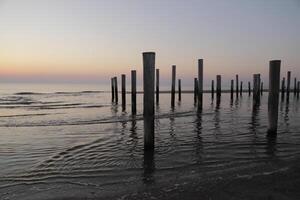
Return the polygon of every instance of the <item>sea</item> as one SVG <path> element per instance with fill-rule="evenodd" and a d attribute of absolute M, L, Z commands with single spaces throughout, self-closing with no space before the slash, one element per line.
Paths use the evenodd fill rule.
<path fill-rule="evenodd" d="M 264 92 L 259 106 L 254 108 L 252 104 L 253 97 L 246 92 L 231 100 L 229 93 L 223 93 L 219 104 L 209 93 L 205 93 L 203 99 L 203 111 L 199 113 L 192 93 L 183 93 L 179 103 L 177 93 L 175 107 L 171 108 L 171 93 L 160 93 L 160 103 L 155 105 L 155 150 L 148 152 L 144 152 L 143 93 L 137 93 L 137 115 L 131 115 L 131 93 L 126 94 L 126 110 L 121 109 L 121 97 L 119 93 L 119 104 L 112 103 L 110 85 L 50 84 L 0 84 L 0 199 L 90 199 L 94 198 L 113 199 L 140 199 L 157 195 L 161 195 L 181 191 L 186 185 L 197 183 L 196 189 L 200 190 L 219 180 L 227 181 L 239 178 L 249 179 L 258 175 L 266 175 L 278 172 L 285 173 L 300 159 L 300 101 L 292 92 L 289 99 L 280 99 L 279 106 L 278 133 L 276 138 L 267 137 L 268 121 L 268 93 Z M 156 188 L 154 194 L 151 188 Z"/>

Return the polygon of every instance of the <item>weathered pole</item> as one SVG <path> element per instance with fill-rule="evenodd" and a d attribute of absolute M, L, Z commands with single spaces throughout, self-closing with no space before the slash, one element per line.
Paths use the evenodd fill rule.
<path fill-rule="evenodd" d="M 241 81 L 240 86 L 240 96 L 242 96 L 243 90 L 243 81 Z"/>
<path fill-rule="evenodd" d="M 154 87 L 155 65 L 155 53 L 153 52 L 144 52 L 143 55 L 143 87 L 144 93 L 143 100 L 143 104 L 144 126 L 144 149 L 146 150 L 150 150 L 154 149 Z"/>
<path fill-rule="evenodd" d="M 295 76 L 294 81 L 294 95 L 296 95 L 297 91 L 297 78 Z"/>
<path fill-rule="evenodd" d="M 211 96 L 213 100 L 214 98 L 214 80 L 212 80 L 211 83 Z"/>
<path fill-rule="evenodd" d="M 285 77 L 283 77 L 281 87 L 281 99 L 284 100 L 285 88 Z"/>
<path fill-rule="evenodd" d="M 178 100 L 180 103 L 181 99 L 181 79 L 178 79 Z"/>
<path fill-rule="evenodd" d="M 277 134 L 278 113 L 279 96 L 280 80 L 280 69 L 281 61 L 279 60 L 271 60 L 269 66 L 269 87 L 268 106 L 268 113 L 269 125 L 268 134 L 269 136 L 273 136 Z"/>
<path fill-rule="evenodd" d="M 216 77 L 217 81 L 217 88 L 216 89 L 218 99 L 221 95 L 221 75 L 217 75 Z"/>
<path fill-rule="evenodd" d="M 159 69 L 156 69 L 156 102 L 158 105 L 159 101 Z"/>
<path fill-rule="evenodd" d="M 123 74 L 121 76 L 121 82 L 122 98 L 122 110 L 124 111 L 126 108 L 126 76 L 127 75 Z"/>
<path fill-rule="evenodd" d="M 198 59 L 198 111 L 202 110 L 203 104 L 203 59 Z"/>
<path fill-rule="evenodd" d="M 118 84 L 117 77 L 114 77 L 114 81 L 115 91 L 115 102 L 118 103 Z"/>
<path fill-rule="evenodd" d="M 233 97 L 234 89 L 234 80 L 231 80 L 231 88 L 230 93 L 231 91 L 231 96 L 230 96 L 232 101 Z"/>
<path fill-rule="evenodd" d="M 248 93 L 250 97 L 251 95 L 251 84 L 249 80 L 248 82 Z"/>
<path fill-rule="evenodd" d="M 238 99 L 239 91 L 239 77 L 237 73 L 236 75 L 236 96 Z"/>
<path fill-rule="evenodd" d="M 260 74 L 254 74 L 253 79 L 253 106 L 256 106 L 260 104 Z"/>
<path fill-rule="evenodd" d="M 198 103 L 197 102 L 198 90 L 198 82 L 197 78 L 194 78 L 194 104 Z"/>
<path fill-rule="evenodd" d="M 297 88 L 297 99 L 299 99 L 300 87 L 300 81 L 298 81 Z"/>
<path fill-rule="evenodd" d="M 132 104 L 131 102 L 132 108 L 132 114 L 135 115 L 136 113 L 136 70 L 132 70 L 131 73 L 131 98 Z"/>
<path fill-rule="evenodd" d="M 113 103 L 115 99 L 114 94 L 115 90 L 114 92 L 115 88 L 114 90 L 114 78 L 111 78 L 111 93 L 112 101 Z"/>
<path fill-rule="evenodd" d="M 176 65 L 172 65 L 172 78 L 171 93 L 171 107 L 173 108 L 175 104 L 175 93 L 176 77 Z"/>
<path fill-rule="evenodd" d="M 261 97 L 263 94 L 263 82 L 261 82 L 261 87 L 260 91 L 261 93 Z"/>
<path fill-rule="evenodd" d="M 287 102 L 289 100 L 290 90 L 291 75 L 291 71 L 288 71 L 287 74 Z"/>

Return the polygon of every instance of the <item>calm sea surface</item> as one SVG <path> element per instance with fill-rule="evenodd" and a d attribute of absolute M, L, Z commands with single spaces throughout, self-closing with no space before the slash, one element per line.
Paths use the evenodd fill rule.
<path fill-rule="evenodd" d="M 216 101 L 211 99 L 211 94 L 204 94 L 204 108 L 202 114 L 197 114 L 193 101 L 193 94 L 182 94 L 182 103 L 177 102 L 174 111 L 170 107 L 170 94 L 161 94 L 160 98 L 161 102 L 155 109 L 156 113 L 155 126 L 155 151 L 149 154 L 144 154 L 143 143 L 142 93 L 137 96 L 138 105 L 136 117 L 131 115 L 130 94 L 127 94 L 127 109 L 123 113 L 120 105 L 111 104 L 111 94 L 107 92 L 100 92 L 101 88 L 75 85 L 64 86 L 58 85 L 53 86 L 39 85 L 24 86 L 18 85 L 7 85 L 0 90 L 0 197 L 12 197 L 17 194 L 10 193 L 8 189 L 22 185 L 36 191 L 46 190 L 57 185 L 76 185 L 98 187 L 123 183 L 132 185 L 147 184 L 155 184 L 160 180 L 172 177 L 177 180 L 183 177 L 203 177 L 226 174 L 226 171 L 239 172 L 244 169 L 250 169 L 251 176 L 251 169 L 268 166 L 275 170 L 287 169 L 290 163 L 299 160 L 300 150 L 300 101 L 291 94 L 289 103 L 280 101 L 278 138 L 269 140 L 266 136 L 267 128 L 267 93 L 263 94 L 260 107 L 254 111 L 252 107 L 252 97 L 245 93 L 238 99 L 230 100 L 230 94 L 222 94 L 220 105 L 216 105 Z M 33 185 L 43 183 L 43 189 Z M 121 102 L 121 94 L 118 101 Z"/>

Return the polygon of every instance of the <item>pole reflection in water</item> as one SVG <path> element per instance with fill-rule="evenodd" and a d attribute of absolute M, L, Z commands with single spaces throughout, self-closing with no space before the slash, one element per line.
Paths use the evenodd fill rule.
<path fill-rule="evenodd" d="M 268 135 L 267 137 L 266 152 L 266 153 L 270 158 L 277 159 L 277 135 Z"/>
<path fill-rule="evenodd" d="M 144 150 L 148 150 L 153 149 L 154 145 L 154 116 L 144 116 L 144 146 Z"/>
<path fill-rule="evenodd" d="M 149 149 L 149 150 L 144 151 L 143 170 L 144 168 L 143 175 L 143 182 L 146 184 L 151 184 L 155 182 L 154 176 L 155 168 L 154 151 L 153 149 Z"/>
<path fill-rule="evenodd" d="M 284 121 L 287 126 L 289 126 L 289 100 L 286 101 L 285 112 L 284 117 Z"/>
<path fill-rule="evenodd" d="M 250 126 L 250 130 L 255 134 L 257 134 L 257 127 L 261 126 L 260 125 L 258 117 L 259 117 L 260 105 L 260 103 L 257 104 L 252 107 L 252 113 Z"/>
<path fill-rule="evenodd" d="M 130 131 L 130 136 L 129 134 L 130 141 L 129 141 L 132 146 L 131 149 L 130 153 L 131 151 L 131 153 L 135 152 L 138 145 L 137 127 L 136 125 L 137 121 L 136 120 L 136 116 L 132 116 L 131 126 Z"/>
<path fill-rule="evenodd" d="M 201 133 L 202 133 L 202 112 L 198 113 L 197 111 L 195 118 L 194 125 L 194 129 L 196 134 L 195 136 L 195 140 L 196 140 L 194 144 L 195 144 L 195 153 L 196 163 L 200 163 L 202 161 L 203 149 L 203 145 Z"/>
<path fill-rule="evenodd" d="M 216 130 L 218 134 L 220 131 L 220 106 L 221 98 L 222 97 L 218 96 L 216 101 L 215 116 L 214 122 L 215 128 L 215 132 Z"/>

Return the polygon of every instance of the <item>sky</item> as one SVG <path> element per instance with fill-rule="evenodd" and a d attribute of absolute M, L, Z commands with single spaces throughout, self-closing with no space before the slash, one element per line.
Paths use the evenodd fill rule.
<path fill-rule="evenodd" d="M 177 65 L 177 77 L 182 79 L 182 85 L 192 85 L 197 72 L 197 59 L 204 58 L 204 80 L 206 86 L 218 74 L 222 75 L 222 81 L 229 82 L 236 74 L 240 74 L 240 79 L 245 81 L 252 80 L 253 73 L 261 73 L 263 80 L 267 83 L 269 61 L 273 59 L 282 59 L 281 75 L 285 77 L 288 70 L 292 70 L 292 77 L 297 76 L 300 80 L 300 0 L 294 0 L 163 0 L 109 0 L 13 0 L 0 0 L 0 82 L 66 82 L 71 83 L 110 82 L 110 77 L 125 73 L 130 79 L 130 70 L 137 69 L 138 77 L 142 77 L 142 52 L 149 51 L 156 51 L 156 67 L 160 69 L 161 79 L 162 84 L 169 84 L 171 77 L 171 65 Z"/>

